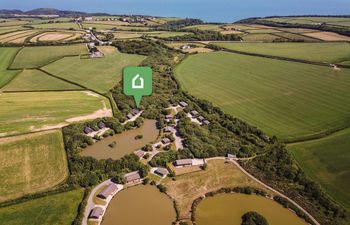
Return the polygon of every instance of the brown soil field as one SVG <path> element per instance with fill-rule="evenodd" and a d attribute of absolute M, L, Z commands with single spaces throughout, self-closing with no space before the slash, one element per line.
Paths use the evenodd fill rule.
<path fill-rule="evenodd" d="M 350 37 L 346 36 L 331 32 L 315 32 L 313 33 L 307 33 L 303 34 L 308 36 L 326 41 L 350 41 Z"/>

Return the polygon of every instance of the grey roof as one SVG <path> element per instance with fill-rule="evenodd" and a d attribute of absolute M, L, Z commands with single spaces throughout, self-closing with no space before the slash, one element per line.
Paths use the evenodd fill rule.
<path fill-rule="evenodd" d="M 165 127 L 164 130 L 164 132 L 171 132 L 172 129 L 169 127 Z"/>
<path fill-rule="evenodd" d="M 163 138 L 162 141 L 163 145 L 164 144 L 170 143 L 170 139 L 168 138 Z"/>
<path fill-rule="evenodd" d="M 129 119 L 130 119 L 134 116 L 130 113 L 129 114 L 128 113 L 126 117 Z"/>
<path fill-rule="evenodd" d="M 146 154 L 146 152 L 141 150 L 138 150 L 134 152 L 134 154 L 141 158 L 142 157 Z"/>
<path fill-rule="evenodd" d="M 207 120 L 204 120 L 203 123 L 207 125 L 211 123 Z"/>
<path fill-rule="evenodd" d="M 189 105 L 185 102 L 184 101 L 180 101 L 179 104 L 180 106 L 185 107 Z"/>
<path fill-rule="evenodd" d="M 98 127 L 101 129 L 106 127 L 106 124 L 104 122 L 100 121 L 98 124 Z"/>
<path fill-rule="evenodd" d="M 136 180 L 141 179 L 141 177 L 139 173 L 139 171 L 135 171 L 128 173 L 123 176 L 126 178 L 127 182 L 131 182 Z"/>
<path fill-rule="evenodd" d="M 203 121 L 204 119 L 204 117 L 203 116 L 199 116 L 198 119 L 199 121 Z"/>
<path fill-rule="evenodd" d="M 115 184 L 111 184 L 109 185 L 98 194 L 98 197 L 104 198 L 104 199 L 108 198 L 111 194 L 118 190 L 117 185 Z"/>
<path fill-rule="evenodd" d="M 103 213 L 104 212 L 102 208 L 100 207 L 96 207 L 92 209 L 90 214 L 89 217 L 90 218 L 99 218 Z"/>
<path fill-rule="evenodd" d="M 191 113 L 191 115 L 196 116 L 200 114 L 195 110 L 193 110 L 189 113 Z"/>
<path fill-rule="evenodd" d="M 139 113 L 141 111 L 138 109 L 132 109 L 132 114 L 135 115 Z"/>
<path fill-rule="evenodd" d="M 85 127 L 84 129 L 84 133 L 88 134 L 89 133 L 93 132 L 93 129 L 89 127 Z"/>
<path fill-rule="evenodd" d="M 179 159 L 181 160 L 176 160 L 175 163 L 177 166 L 190 165 L 192 165 L 192 159 Z"/>
<path fill-rule="evenodd" d="M 164 176 L 168 174 L 168 170 L 164 168 L 159 168 L 154 171 L 154 172 L 159 175 L 162 176 Z"/>

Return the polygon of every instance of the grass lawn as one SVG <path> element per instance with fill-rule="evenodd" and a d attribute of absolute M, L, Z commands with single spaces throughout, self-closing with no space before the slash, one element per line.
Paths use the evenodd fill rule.
<path fill-rule="evenodd" d="M 336 43 L 248 43 L 216 43 L 216 45 L 229 49 L 236 50 L 244 52 L 264 54 L 268 55 L 279 56 L 298 59 L 320 62 L 324 62 L 335 63 L 350 60 L 350 44 L 346 43 L 338 42 Z"/>
<path fill-rule="evenodd" d="M 246 121 L 251 124 L 257 126 L 270 135 L 275 135 L 284 140 L 293 140 L 323 132 L 327 130 L 346 126 L 350 124 L 350 69 L 335 70 L 329 67 L 318 66 L 242 55 L 224 52 L 215 52 L 190 56 L 175 68 L 175 74 L 181 85 L 185 90 L 200 98 L 209 100 L 226 112 Z"/>
<path fill-rule="evenodd" d="M 87 50 L 85 45 L 81 44 L 80 45 L 60 46 L 50 46 L 30 47 L 26 47 L 20 50 L 16 57 L 11 66 L 12 69 L 33 68 L 37 68 L 48 64 L 65 56 L 71 56 L 75 55 L 76 56 L 82 54 L 87 54 Z"/>
<path fill-rule="evenodd" d="M 0 64 L 0 88 L 6 84 L 17 75 L 19 71 L 13 71 L 7 70 L 8 67 L 11 63 L 16 54 L 19 49 L 20 48 L 0 48 L 0 59 L 1 57 Z"/>
<path fill-rule="evenodd" d="M 106 115 L 104 114 L 100 114 L 101 109 L 106 106 L 106 108 L 103 112 L 111 108 L 108 100 L 98 95 L 92 95 L 91 93 L 78 91 L 70 91 L 68 92 L 38 92 L 16 93 L 4 93 L 0 94 L 0 137 L 8 135 L 38 130 L 51 128 L 58 125 L 67 124 L 67 119 L 90 115 L 94 115 L 90 118 L 85 118 L 85 120 L 94 118 Z"/>
<path fill-rule="evenodd" d="M 80 87 L 72 84 L 58 79 L 54 77 L 50 76 L 45 73 L 35 69 L 29 69 L 25 70 L 19 74 L 8 84 L 1 90 L 6 91 L 28 91 L 51 90 L 72 90 L 83 89 Z"/>
<path fill-rule="evenodd" d="M 78 212 L 78 207 L 83 198 L 83 189 L 76 190 L 58 194 L 52 195 L 47 196 L 17 204 L 1 208 L 0 209 L 0 220 L 3 224 L 10 225 L 32 225 L 36 224 L 45 225 L 71 225 L 76 216 Z"/>
<path fill-rule="evenodd" d="M 50 188 L 64 181 L 68 174 L 67 161 L 66 155 L 64 147 L 62 134 L 60 130 L 53 131 L 50 131 L 6 138 L 0 138 L 0 177 L 2 177 L 2 181 L 0 185 L 0 202 L 20 197 L 27 194 L 39 192 Z"/>
<path fill-rule="evenodd" d="M 170 196 L 174 198 L 177 203 L 180 215 L 180 219 L 184 219 L 189 218 L 190 214 L 191 205 L 194 200 L 204 194 L 208 192 L 213 191 L 219 189 L 223 187 L 235 187 L 239 186 L 243 187 L 247 186 L 256 187 L 265 190 L 262 186 L 253 181 L 242 172 L 232 163 L 227 163 L 223 160 L 208 160 L 208 166 L 207 170 L 203 170 L 198 172 L 190 173 L 179 176 L 177 176 L 175 181 L 169 178 L 163 179 L 165 180 L 161 183 L 167 187 L 167 192 Z"/>
<path fill-rule="evenodd" d="M 313 141 L 304 142 L 287 146 L 288 148 L 304 171 L 314 180 L 321 184 L 321 185 L 327 192 L 331 196 L 349 210 L 350 210 L 350 163 L 350 129 L 346 129 L 324 138 Z"/>
<path fill-rule="evenodd" d="M 107 47 L 110 49 L 104 48 L 107 50 L 104 58 L 86 59 L 82 59 L 79 57 L 70 57 L 64 58 L 44 67 L 43 69 L 48 72 L 71 81 L 78 83 L 84 86 L 92 89 L 101 93 L 106 93 L 121 80 L 122 71 L 124 67 L 129 66 L 136 66 L 140 64 L 146 57 L 134 54 L 129 54 L 119 53 L 116 49 L 112 47 Z"/>

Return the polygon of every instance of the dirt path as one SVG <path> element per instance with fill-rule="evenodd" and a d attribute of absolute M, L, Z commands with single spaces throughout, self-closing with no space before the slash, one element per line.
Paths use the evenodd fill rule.
<path fill-rule="evenodd" d="M 67 119 L 66 118 L 66 122 L 72 123 L 73 122 L 77 122 L 85 120 L 90 120 L 98 118 L 107 117 L 111 117 L 113 116 L 112 111 L 111 109 L 107 109 L 106 104 L 104 101 L 102 101 L 103 105 L 103 109 L 97 110 L 97 111 L 93 113 L 88 115 L 75 117 Z"/>

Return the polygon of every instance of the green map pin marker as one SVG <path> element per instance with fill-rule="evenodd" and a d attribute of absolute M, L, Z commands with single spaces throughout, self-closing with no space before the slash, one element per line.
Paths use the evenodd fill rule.
<path fill-rule="evenodd" d="M 123 73 L 123 88 L 124 94 L 130 96 L 134 96 L 135 102 L 137 107 L 139 107 L 141 102 L 142 96 L 148 96 L 152 94 L 152 69 L 149 67 L 125 67 Z"/>

